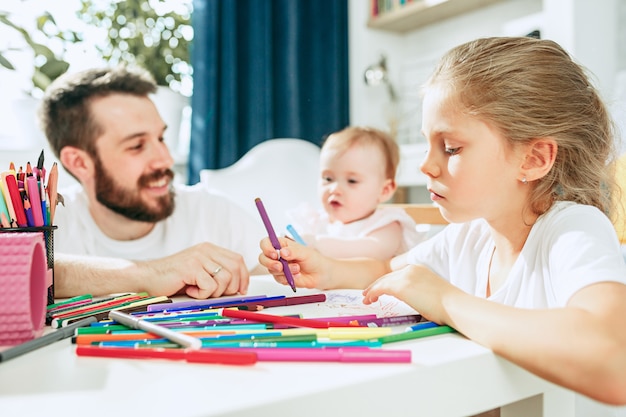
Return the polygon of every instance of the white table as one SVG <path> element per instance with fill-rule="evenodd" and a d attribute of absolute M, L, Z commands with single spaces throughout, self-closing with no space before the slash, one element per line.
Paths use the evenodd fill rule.
<path fill-rule="evenodd" d="M 159 360 L 130 360 L 78 357 L 70 340 L 65 340 L 0 364 L 0 416 L 118 416 L 129 415 L 162 416 L 353 416 L 465 416 L 502 406 L 502 417 L 543 416 L 573 417 L 573 394 L 533 375 L 458 334 L 447 334 L 418 340 L 389 344 L 392 349 L 411 349 L 413 356 L 412 364 L 376 364 L 260 362 L 252 366 L 211 365 Z M 328 304 L 274 308 L 265 312 L 273 314 L 300 312 L 306 317 L 376 313 L 380 315 L 407 314 L 412 310 L 390 297 L 374 306 L 361 305 L 359 291 L 330 291 Z M 250 294 L 293 294 L 289 288 L 280 286 L 267 277 L 253 277 Z M 298 290 L 298 295 L 315 291 Z"/>

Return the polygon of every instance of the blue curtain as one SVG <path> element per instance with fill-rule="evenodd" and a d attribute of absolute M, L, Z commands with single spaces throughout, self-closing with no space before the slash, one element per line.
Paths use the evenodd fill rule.
<path fill-rule="evenodd" d="M 231 165 L 256 144 L 268 139 L 282 137 L 295 137 L 319 144 L 326 135 L 349 124 L 348 40 L 348 21 L 347 0 L 194 0 L 193 24 L 194 38 L 191 53 L 194 72 L 194 89 L 191 101 L 192 117 L 188 183 L 199 181 L 199 171 L 204 168 L 216 169 Z"/>

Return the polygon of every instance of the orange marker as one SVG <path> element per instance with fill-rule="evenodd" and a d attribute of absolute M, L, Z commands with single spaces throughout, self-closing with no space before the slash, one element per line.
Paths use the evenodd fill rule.
<path fill-rule="evenodd" d="M 57 187 L 58 177 L 58 167 L 55 161 L 49 173 L 47 186 L 48 198 L 48 204 L 50 215 L 48 224 L 53 225 L 55 211 L 58 203 Z"/>

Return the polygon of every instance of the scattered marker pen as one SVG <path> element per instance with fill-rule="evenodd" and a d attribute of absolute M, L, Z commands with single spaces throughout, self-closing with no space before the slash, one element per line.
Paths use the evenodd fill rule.
<path fill-rule="evenodd" d="M 291 234 L 294 240 L 298 243 L 306 247 L 306 243 L 299 234 L 294 227 L 290 224 L 289 223 L 286 227 L 287 231 Z"/>
<path fill-rule="evenodd" d="M 431 328 L 438 327 L 439 325 L 433 322 L 421 322 L 414 325 L 410 326 L 406 328 L 406 331 L 413 331 Z"/>
<path fill-rule="evenodd" d="M 268 235 L 273 247 L 275 248 L 278 254 L 279 260 L 283 266 L 283 272 L 290 286 L 295 293 L 296 289 L 294 279 L 289 268 L 288 262 L 280 256 L 280 252 L 281 246 L 276 235 L 268 216 L 264 206 L 260 198 L 255 198 L 255 203 L 265 227 L 268 233 Z"/>

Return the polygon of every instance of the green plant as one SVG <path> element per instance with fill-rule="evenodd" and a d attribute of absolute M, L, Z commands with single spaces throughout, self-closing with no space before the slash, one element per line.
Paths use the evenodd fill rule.
<path fill-rule="evenodd" d="M 71 30 L 63 30 L 57 25 L 53 16 L 47 11 L 35 18 L 35 30 L 29 31 L 21 24 L 14 21 L 9 13 L 5 11 L 0 11 L 0 26 L 3 25 L 12 30 L 23 39 L 24 44 L 20 46 L 13 46 L 0 51 L 0 66 L 10 70 L 17 70 L 8 56 L 12 53 L 24 51 L 29 48 L 33 54 L 33 68 L 31 95 L 36 95 L 45 90 L 50 83 L 69 69 L 69 63 L 63 58 L 69 44 L 82 41 L 81 34 Z M 54 52 L 51 48 L 53 43 L 60 52 Z"/>
<path fill-rule="evenodd" d="M 122 63 L 142 66 L 151 72 L 159 85 L 168 86 L 177 91 L 190 89 L 192 70 L 190 63 L 189 48 L 193 35 L 193 29 L 190 22 L 192 9 L 191 0 L 127 0 L 117 1 L 81 0 L 82 7 L 77 16 L 84 22 L 101 29 L 106 33 L 101 44 L 95 44 L 105 62 L 114 65 Z"/>

